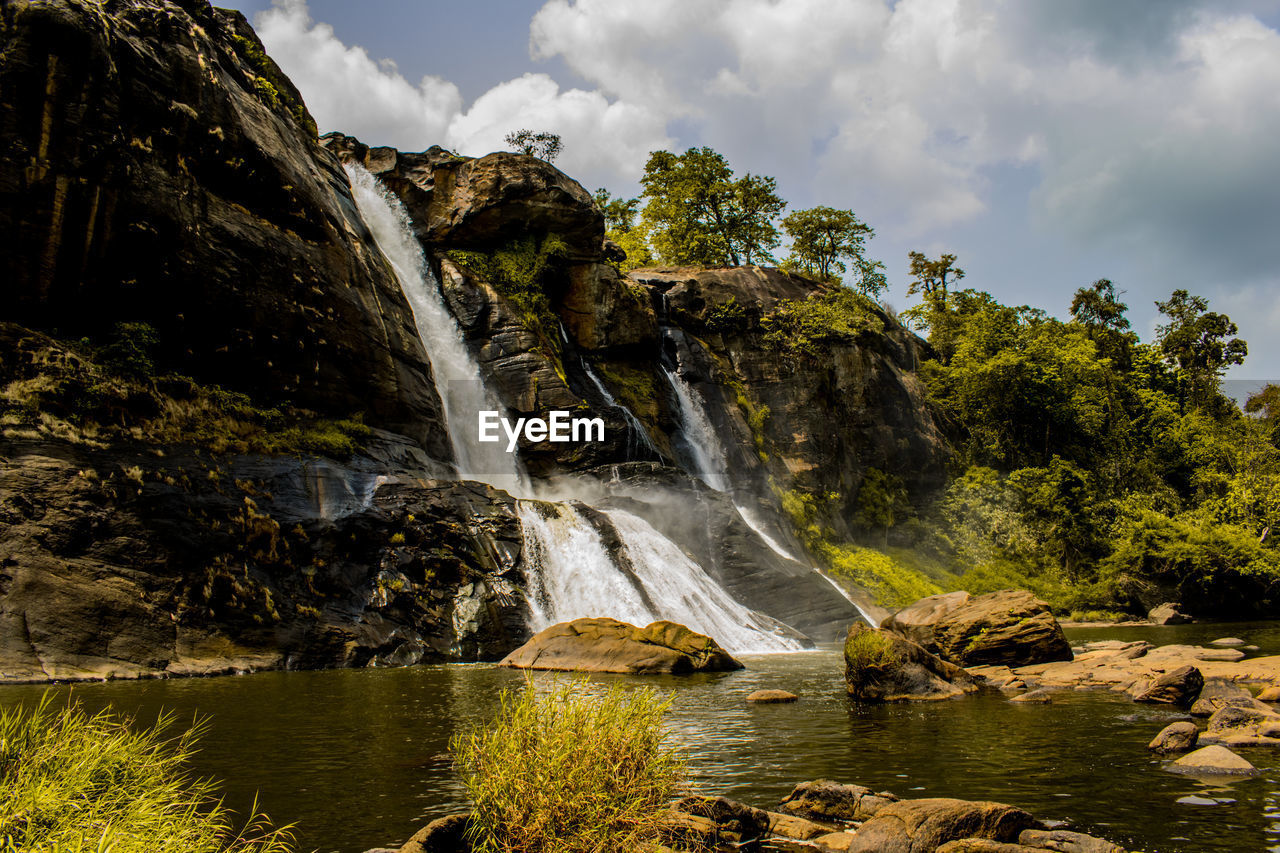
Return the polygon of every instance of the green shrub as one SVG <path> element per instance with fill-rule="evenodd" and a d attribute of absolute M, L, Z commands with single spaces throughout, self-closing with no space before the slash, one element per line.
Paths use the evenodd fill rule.
<path fill-rule="evenodd" d="M 0 849 L 8 853 L 105 853 L 284 853 L 294 848 L 286 829 L 271 830 L 264 816 L 253 814 L 244 830 L 236 830 L 227 811 L 215 797 L 212 782 L 190 778 L 185 764 L 194 751 L 198 730 L 190 730 L 170 739 L 165 736 L 173 720 L 164 718 L 152 729 L 136 730 L 129 720 L 106 711 L 91 715 L 74 705 L 54 710 L 47 695 L 36 708 L 0 710 Z"/>
<path fill-rule="evenodd" d="M 144 380 L 153 377 L 155 373 L 154 355 L 159 343 L 158 333 L 155 328 L 145 323 L 122 322 L 115 324 L 106 344 L 98 349 L 97 358 L 105 368 L 119 375 L 138 380 Z"/>
<path fill-rule="evenodd" d="M 814 294 L 803 300 L 786 300 L 779 302 L 774 311 L 763 319 L 761 324 L 765 331 L 764 340 L 766 344 L 784 353 L 817 357 L 832 345 L 854 343 L 863 332 L 883 332 L 884 325 L 869 298 L 843 287 L 836 287 L 826 292 Z"/>
<path fill-rule="evenodd" d="M 889 665 L 895 661 L 892 641 L 881 633 L 875 630 L 862 631 L 847 639 L 844 648 L 844 654 L 847 664 L 858 670 Z"/>
<path fill-rule="evenodd" d="M 666 745 L 662 722 L 670 703 L 649 689 L 626 690 L 616 685 L 603 695 L 589 695 L 589 683 L 575 680 L 540 696 L 531 681 L 520 694 L 504 693 L 496 720 L 456 736 L 452 743 L 456 764 L 475 807 L 468 835 L 476 853 L 598 853 L 632 851 L 656 837 L 663 808 L 683 787 L 685 765 L 675 749 Z"/>

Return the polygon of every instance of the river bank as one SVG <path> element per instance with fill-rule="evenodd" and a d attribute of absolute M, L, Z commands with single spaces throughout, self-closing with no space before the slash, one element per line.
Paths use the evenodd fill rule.
<path fill-rule="evenodd" d="M 799 780 L 825 777 L 914 797 L 937 796 L 995 800 L 1019 806 L 1044 819 L 1064 819 L 1126 847 L 1151 853 L 1265 850 L 1280 844 L 1280 754 L 1268 749 L 1251 750 L 1247 757 L 1264 772 L 1259 778 L 1217 786 L 1170 773 L 1144 748 L 1157 731 L 1182 715 L 1174 708 L 1133 704 L 1127 697 L 1106 691 L 1068 691 L 1046 706 L 1019 705 L 992 691 L 944 703 L 874 706 L 851 703 L 844 697 L 840 652 L 828 646 L 815 652 L 742 657 L 748 669 L 735 673 L 653 678 L 592 677 L 594 684 L 650 685 L 676 693 L 670 719 L 675 736 L 686 746 L 699 789 L 759 806 L 775 806 Z M 523 682 L 518 672 L 477 664 L 387 669 L 265 673 L 235 678 L 103 683 L 55 688 L 59 697 L 70 694 L 92 708 L 110 703 L 147 721 L 165 708 L 188 720 L 195 714 L 211 721 L 194 769 L 227 780 L 228 804 L 245 811 L 258 791 L 260 807 L 281 822 L 296 821 L 301 849 L 354 853 L 403 841 L 430 819 L 467 807 L 446 753 L 448 739 L 458 728 L 490 717 L 500 692 Z M 1105 638 L 1200 644 L 1233 634 L 1261 647 L 1258 654 L 1280 653 L 1280 624 L 1226 624 L 1067 631 L 1073 645 Z M 744 698 L 755 689 L 783 688 L 801 695 L 796 704 L 752 706 Z M 0 690 L 0 704 L 33 701 L 45 688 L 11 686 Z M 552 683 L 567 676 L 539 674 L 536 683 Z M 1187 796 L 1212 801 L 1214 805 L 1179 803 Z M 1116 796 L 1116 791 L 1141 791 L 1143 796 Z"/>

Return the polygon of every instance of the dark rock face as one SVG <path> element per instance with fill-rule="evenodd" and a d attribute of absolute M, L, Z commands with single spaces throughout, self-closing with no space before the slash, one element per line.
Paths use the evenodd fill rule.
<path fill-rule="evenodd" d="M 877 702 L 950 699 L 978 690 L 975 680 L 962 669 L 931 654 L 921 647 L 891 632 L 857 623 L 850 628 L 844 649 L 846 665 L 845 677 L 848 695 L 858 700 Z"/>
<path fill-rule="evenodd" d="M 1006 805 L 989 802 L 974 802 L 942 798 L 899 801 L 883 808 L 855 832 L 849 851 L 860 853 L 931 853 L 947 842 L 965 839 L 977 838 L 1000 842 L 1016 842 L 1021 831 L 1035 827 L 1035 820 L 1028 812 Z"/>
<path fill-rule="evenodd" d="M 437 818 L 413 835 L 404 845 L 399 848 L 398 853 L 467 853 L 472 847 L 466 840 L 465 835 L 472 816 L 467 813 Z"/>
<path fill-rule="evenodd" d="M 642 628 L 608 618 L 583 618 L 552 626 L 537 633 L 525 644 L 500 661 L 502 666 L 525 669 L 640 674 L 683 674 L 705 671 L 730 671 L 744 668 L 711 638 L 669 621 L 659 621 Z"/>
<path fill-rule="evenodd" d="M 164 364 L 175 371 L 244 392 L 271 405 L 285 400 L 325 414 L 363 414 L 368 422 L 424 441 L 438 458 L 447 458 L 449 444 L 439 429 L 439 406 L 407 304 L 390 269 L 372 247 L 337 160 L 315 144 L 314 127 L 297 92 L 266 54 L 242 15 L 196 2 L 127 0 L 104 7 L 86 0 L 5 3 L 0 52 L 0 278 L 6 282 L 9 320 L 71 336 L 100 336 L 120 321 L 149 323 L 158 331 Z"/>
<path fill-rule="evenodd" d="M 995 665 L 1018 666 L 1073 659 L 1070 645 L 1047 603 L 1022 590 L 1007 590 L 971 598 L 956 608 L 940 612 L 933 625 L 934 643 L 939 656 L 960 666 Z"/>
<path fill-rule="evenodd" d="M 41 444 L 29 448 L 6 446 L 0 459 L 0 520 L 0 672 L 11 681 L 210 674 L 240 670 L 408 664 L 423 661 L 496 659 L 527 637 L 524 603 L 518 592 L 521 552 L 519 524 L 507 495 L 477 484 L 377 485 L 377 474 L 315 460 L 78 450 Z"/>

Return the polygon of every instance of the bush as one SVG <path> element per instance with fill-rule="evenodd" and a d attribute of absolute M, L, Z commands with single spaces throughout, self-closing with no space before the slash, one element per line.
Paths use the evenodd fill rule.
<path fill-rule="evenodd" d="M 74 705 L 54 711 L 47 696 L 35 709 L 0 709 L 0 850 L 27 853 L 71 853 L 75 851 L 110 851 L 114 853 L 206 853 L 282 853 L 293 849 L 288 830 L 270 830 L 264 817 L 254 814 L 243 831 L 235 830 L 228 811 L 214 798 L 212 782 L 190 779 L 185 766 L 194 749 L 198 728 L 166 740 L 172 720 L 165 717 L 151 729 L 136 731 L 129 720 L 106 711 L 91 715 Z"/>
<path fill-rule="evenodd" d="M 663 809 L 682 787 L 686 768 L 676 750 L 664 744 L 663 718 L 670 704 L 648 689 L 625 691 L 616 685 L 603 695 L 589 696 L 587 681 L 574 681 L 539 697 L 531 681 L 520 695 L 504 691 L 497 719 L 456 736 L 451 744 L 456 764 L 475 807 L 467 835 L 477 853 L 590 853 L 632 851 L 656 837 Z"/>

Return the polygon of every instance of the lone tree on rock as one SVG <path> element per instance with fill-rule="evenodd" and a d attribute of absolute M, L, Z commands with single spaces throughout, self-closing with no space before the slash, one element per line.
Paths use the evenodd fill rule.
<path fill-rule="evenodd" d="M 562 140 L 559 134 L 547 132 L 536 132 L 526 129 L 520 129 L 506 135 L 505 142 L 509 145 L 518 153 L 537 157 L 551 164 L 562 150 Z"/>
<path fill-rule="evenodd" d="M 782 227 L 792 240 L 792 254 L 783 264 L 784 269 L 792 270 L 828 282 L 838 282 L 846 271 L 851 271 L 855 279 L 852 283 L 853 288 L 872 298 L 876 297 L 887 287 L 883 263 L 869 260 L 864 253 L 866 240 L 874 236 L 874 229 L 859 220 L 852 210 L 840 210 L 825 206 L 792 212 L 782 220 Z"/>
<path fill-rule="evenodd" d="M 787 204 L 777 195 L 775 178 L 748 174 L 736 180 L 724 156 L 707 147 L 690 149 L 680 156 L 664 150 L 651 153 L 641 180 L 646 205 L 640 217 L 655 250 L 665 263 L 713 266 L 750 264 L 772 258 L 769 251 L 780 243 L 775 221 Z"/>

